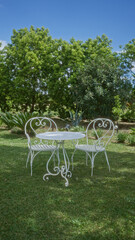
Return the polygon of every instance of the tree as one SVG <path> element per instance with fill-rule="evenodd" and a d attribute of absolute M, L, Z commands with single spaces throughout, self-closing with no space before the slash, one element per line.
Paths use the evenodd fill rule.
<path fill-rule="evenodd" d="M 129 43 L 125 44 L 125 45 L 122 51 L 121 52 L 121 58 L 122 56 L 121 62 L 122 66 L 126 68 L 128 75 L 128 76 L 130 79 L 134 87 L 135 85 L 135 70 L 134 72 L 135 66 L 135 39 L 131 39 L 133 40 L 129 41 Z"/>
<path fill-rule="evenodd" d="M 111 117 L 112 113 L 112 108 L 114 104 L 114 96 L 119 94 L 122 99 L 126 98 L 127 94 L 131 88 L 131 84 L 125 76 L 123 77 L 124 73 L 120 66 L 120 59 L 116 53 L 112 53 L 110 45 L 110 41 L 104 36 L 100 40 L 99 36 L 96 40 L 91 40 L 87 41 L 84 45 L 85 57 L 86 55 L 84 70 L 79 72 L 78 76 L 77 81 L 73 87 L 72 85 L 72 94 L 76 95 L 76 98 L 74 100 L 84 113 L 85 118 L 91 118 L 101 116 Z"/>
<path fill-rule="evenodd" d="M 11 83 L 10 91 L 12 98 L 13 104 L 16 110 L 20 109 L 25 111 L 29 110 L 32 112 L 35 110 L 44 111 L 48 105 L 51 110 L 58 110 L 61 117 L 67 109 L 72 109 L 73 102 L 70 98 L 70 87 L 71 83 L 75 81 L 76 75 L 76 69 L 81 67 L 83 64 L 83 50 L 81 46 L 81 42 L 71 39 L 71 42 L 69 43 L 60 39 L 59 40 L 55 39 L 54 40 L 50 37 L 48 29 L 40 28 L 35 29 L 31 26 L 30 31 L 26 28 L 17 31 L 13 29 L 13 36 L 11 36 L 11 43 L 6 48 L 4 53 L 6 57 L 5 58 L 5 66 L 8 73 Z"/>
<path fill-rule="evenodd" d="M 82 68 L 84 59 L 84 56 L 82 46 L 81 47 L 82 42 L 78 41 L 74 41 L 73 37 L 69 43 L 60 39 L 59 40 L 55 39 L 54 47 L 53 52 L 53 59 L 52 63 L 53 65 L 52 70 L 53 68 L 52 73 L 51 73 L 47 83 L 48 89 L 48 93 L 51 100 L 50 108 L 57 110 L 58 110 L 60 116 L 65 117 L 68 113 L 69 115 L 69 110 L 71 110 L 75 108 L 73 100 L 71 94 L 72 96 L 71 90 L 71 86 L 74 86 L 74 82 L 76 82 L 77 73 L 77 69 L 78 69 Z"/>
<path fill-rule="evenodd" d="M 26 28 L 18 30 L 19 31 L 13 30 L 13 34 L 11 37 L 11 44 L 8 44 L 0 53 L 0 88 L 1 92 L 0 101 L 1 99 L 0 105 L 3 110 L 9 110 L 11 107 L 18 111 L 19 110 L 28 111 L 32 112 L 36 110 L 40 112 L 46 110 L 46 106 L 50 110 L 56 110 L 61 117 L 66 117 L 69 111 L 78 112 L 84 112 L 83 117 L 90 118 L 101 116 L 112 117 L 112 108 L 114 105 L 114 96 L 119 95 L 122 103 L 131 102 L 131 96 L 133 85 L 133 76 L 130 71 L 132 69 L 134 62 L 134 41 L 132 40 L 129 44 L 125 46 L 124 51 L 118 54 L 112 52 L 111 41 L 104 35 L 93 40 L 89 39 L 85 42 L 77 41 L 73 38 L 68 42 L 61 39 L 54 39 L 49 35 L 49 31 L 43 27 L 35 29 L 32 25 L 29 30 Z"/>
<path fill-rule="evenodd" d="M 112 108 L 112 112 L 114 120 L 117 121 L 117 127 L 118 125 L 118 121 L 121 120 L 122 112 L 123 114 L 122 106 L 119 95 L 116 95 L 114 98 L 114 107 Z M 118 126 L 117 128 L 117 133 L 118 131 Z"/>
<path fill-rule="evenodd" d="M 13 30 L 13 35 L 11 39 L 12 42 L 6 48 L 4 53 L 6 57 L 5 58 L 5 66 L 8 72 L 12 85 L 10 90 L 12 94 L 12 100 L 17 111 L 19 109 L 27 111 L 28 109 L 32 112 L 37 109 L 40 110 L 45 110 L 46 106 L 48 102 L 47 87 L 47 78 L 50 72 L 50 66 L 52 55 L 52 39 L 49 35 L 48 29 L 44 29 L 43 26 L 40 30 L 39 28 L 35 29 L 31 25 L 30 31 L 26 28 L 18 30 L 19 31 Z"/>
<path fill-rule="evenodd" d="M 5 64 L 5 53 L 3 49 L 1 50 L 0 51 L 0 107 L 2 111 L 9 111 L 12 106 L 11 102 L 12 102 L 11 100 L 10 91 L 12 83 L 10 79 L 9 74 L 7 70 L 7 68 Z"/>

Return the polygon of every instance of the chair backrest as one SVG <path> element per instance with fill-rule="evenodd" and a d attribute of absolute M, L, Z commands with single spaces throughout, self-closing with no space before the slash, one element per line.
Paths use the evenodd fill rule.
<path fill-rule="evenodd" d="M 86 131 L 86 135 L 87 143 L 88 145 L 89 137 L 89 130 L 93 131 L 92 132 L 92 136 L 95 137 L 96 141 L 95 140 L 95 145 L 98 145 L 106 147 L 107 143 L 108 144 L 112 137 L 116 128 L 117 127 L 113 125 L 115 124 L 109 119 L 105 118 L 97 118 L 93 120 L 88 124 Z"/>
<path fill-rule="evenodd" d="M 25 130 L 25 134 L 28 139 L 28 145 L 32 144 L 31 143 L 30 138 L 30 136 L 37 136 L 35 135 L 41 132 L 55 131 L 59 131 L 58 130 L 56 123 L 51 119 L 46 117 L 34 117 L 32 118 L 31 118 L 26 122 L 24 132 Z"/>

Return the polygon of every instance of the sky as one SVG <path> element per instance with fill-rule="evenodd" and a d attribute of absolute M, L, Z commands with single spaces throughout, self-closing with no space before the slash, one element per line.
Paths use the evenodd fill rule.
<path fill-rule="evenodd" d="M 112 42 L 112 46 L 114 51 L 119 51 L 119 47 L 120 45 L 124 46 L 126 44 L 135 37 L 135 0 L 0 0 L 0 41 L 2 41 L 3 45 L 11 42 L 11 37 L 13 33 L 13 29 L 18 30 L 27 27 L 29 30 L 31 25 L 36 28 L 40 28 L 43 26 L 49 29 L 49 32 L 53 39 L 55 38 L 59 39 L 61 38 L 64 40 L 69 41 L 72 37 L 76 40 L 80 40 L 84 42 L 90 38 L 94 39 L 98 36 L 102 36 L 104 33 Z"/>

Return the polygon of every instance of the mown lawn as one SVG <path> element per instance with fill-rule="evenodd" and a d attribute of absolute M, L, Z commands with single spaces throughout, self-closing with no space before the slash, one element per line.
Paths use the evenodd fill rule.
<path fill-rule="evenodd" d="M 99 154 L 96 159 L 93 178 L 90 175 L 90 162 L 88 168 L 85 164 L 85 154 L 81 152 L 76 152 L 74 160 L 74 169 L 72 177 L 69 181 L 69 187 L 65 187 L 65 180 L 59 176 L 55 177 L 51 176 L 47 182 L 42 180 L 45 171 L 46 162 L 51 154 L 43 153 L 38 155 L 33 164 L 33 177 L 30 176 L 30 166 L 26 169 L 25 165 L 27 156 L 27 141 L 25 137 L 12 134 L 8 131 L 4 129 L 0 131 L 0 240 L 91 240 L 107 240 L 118 239 L 120 240 L 135 239 L 135 148 L 130 146 L 113 142 L 108 147 L 108 156 L 111 168 L 110 174 L 103 154 Z M 74 149 L 71 142 L 66 142 L 66 149 L 70 157 Z"/>

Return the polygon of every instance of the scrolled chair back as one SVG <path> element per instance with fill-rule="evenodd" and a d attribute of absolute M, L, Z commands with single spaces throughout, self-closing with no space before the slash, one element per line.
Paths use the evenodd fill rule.
<path fill-rule="evenodd" d="M 31 118 L 26 122 L 25 127 L 25 133 L 27 133 L 27 131 L 31 131 L 36 135 L 38 132 L 39 128 L 44 128 L 45 131 L 55 131 L 53 130 L 57 131 L 58 130 L 57 127 L 56 123 L 51 119 L 46 117 L 34 117 L 32 118 Z"/>
<path fill-rule="evenodd" d="M 28 145 L 32 144 L 31 143 L 30 138 L 32 135 L 33 137 L 37 134 L 41 132 L 55 131 L 59 131 L 58 130 L 56 123 L 51 119 L 46 117 L 35 117 L 31 118 L 26 122 L 25 127 L 25 134 L 28 139 Z"/>
<path fill-rule="evenodd" d="M 88 124 L 86 131 L 87 144 L 88 144 L 89 138 L 89 130 L 92 130 L 93 131 L 93 135 L 96 139 L 96 143 L 94 144 L 99 145 L 101 146 L 101 145 L 105 147 L 108 144 L 112 137 L 114 133 L 116 127 L 115 126 L 113 122 L 112 121 L 112 120 L 105 118 L 97 118 L 93 120 Z"/>

